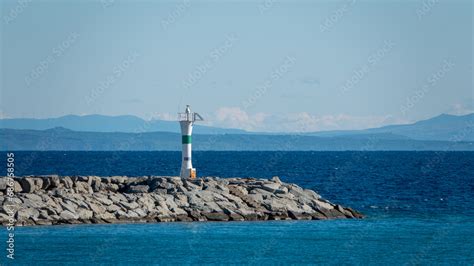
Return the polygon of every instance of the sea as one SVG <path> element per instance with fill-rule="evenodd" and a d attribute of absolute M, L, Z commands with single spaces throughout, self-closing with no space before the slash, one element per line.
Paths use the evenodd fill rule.
<path fill-rule="evenodd" d="M 0 230 L 0 240 L 3 245 L 0 265 L 79 265 L 240 264 L 272 265 L 276 264 L 317 265 L 474 265 L 474 152 L 456 152 L 416 151 L 396 152 L 387 151 L 307 152 L 269 151 L 255 152 L 240 152 L 194 151 L 193 162 L 199 176 L 271 178 L 278 175 L 283 182 L 290 182 L 316 191 L 323 197 L 333 202 L 359 210 L 367 216 L 361 220 L 294 221 L 160 223 L 152 224 L 73 225 L 24 227 L 15 227 L 15 260 L 6 259 L 7 229 Z M 30 152 L 15 152 L 15 175 L 42 175 L 46 174 L 111 176 L 116 175 L 138 176 L 159 175 L 178 175 L 181 161 L 181 153 L 160 151 L 140 152 L 82 152 L 60 151 Z M 6 167 L 1 170 L 6 174 Z"/>

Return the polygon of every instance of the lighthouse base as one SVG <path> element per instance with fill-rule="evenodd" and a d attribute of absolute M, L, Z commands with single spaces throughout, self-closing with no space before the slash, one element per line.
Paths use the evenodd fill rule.
<path fill-rule="evenodd" d="M 191 168 L 187 169 L 181 169 L 180 177 L 184 179 L 188 179 L 189 178 L 193 179 L 196 178 L 196 169 L 194 168 Z"/>

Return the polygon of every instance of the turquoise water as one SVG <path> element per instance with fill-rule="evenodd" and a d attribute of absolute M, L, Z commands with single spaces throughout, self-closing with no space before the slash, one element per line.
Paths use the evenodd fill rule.
<path fill-rule="evenodd" d="M 316 190 L 327 199 L 362 211 L 369 218 L 362 220 L 242 222 L 230 222 L 106 225 L 87 225 L 16 228 L 15 247 L 15 264 L 34 265 L 73 265 L 100 264 L 104 265 L 157 264 L 311 264 L 468 265 L 474 265 L 474 152 L 195 152 L 194 161 L 200 175 L 271 177 L 278 174 L 282 180 Z M 173 173 L 180 162 L 180 152 L 16 152 L 16 174 L 107 175 L 164 175 Z M 8 239 L 4 229 L 0 234 L 2 243 Z M 13 264 L 3 256 L 0 260 L 1 264 Z"/>
<path fill-rule="evenodd" d="M 473 241 L 474 221 L 470 218 L 414 219 L 377 217 L 361 220 L 254 222 L 141 224 L 115 225 L 91 225 L 25 228 L 18 229 L 17 258 L 14 262 L 28 264 L 33 261 L 38 264 L 60 264 L 82 265 L 92 263 L 121 264 L 193 264 L 208 263 L 225 264 L 229 263 L 278 264 L 394 264 L 448 264 L 471 265 L 474 261 Z"/>

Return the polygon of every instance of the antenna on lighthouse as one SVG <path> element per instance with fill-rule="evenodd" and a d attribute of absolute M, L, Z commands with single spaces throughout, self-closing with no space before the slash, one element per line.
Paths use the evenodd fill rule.
<path fill-rule="evenodd" d="M 187 105 L 184 113 L 178 113 L 178 119 L 180 123 L 182 136 L 182 163 L 180 175 L 181 178 L 192 178 L 192 179 L 196 177 L 196 169 L 192 167 L 192 133 L 193 125 L 195 121 L 203 121 L 204 119 L 197 113 L 191 112 L 190 105 Z"/>

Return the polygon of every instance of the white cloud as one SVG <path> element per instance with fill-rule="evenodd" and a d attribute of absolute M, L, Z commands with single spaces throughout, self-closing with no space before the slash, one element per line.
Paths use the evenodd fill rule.
<path fill-rule="evenodd" d="M 206 119 L 205 124 L 212 126 L 230 128 L 237 128 L 251 131 L 274 132 L 309 132 L 331 130 L 361 129 L 377 127 L 390 124 L 404 124 L 411 121 L 400 119 L 389 115 L 385 116 L 354 116 L 345 114 L 327 115 L 317 115 L 305 112 L 282 114 L 272 114 L 260 113 L 250 114 L 238 107 L 221 107 L 213 114 L 206 114 Z"/>
<path fill-rule="evenodd" d="M 472 97 L 468 103 L 466 100 L 466 103 L 457 103 L 451 106 L 451 107 L 447 112 L 448 114 L 459 115 L 464 115 L 472 113 L 474 113 L 474 107 L 473 100 Z"/>
<path fill-rule="evenodd" d="M 158 120 L 173 121 L 177 121 L 178 116 L 177 114 L 165 113 L 154 113 L 154 114 L 147 116 L 149 117 L 145 120 Z"/>

